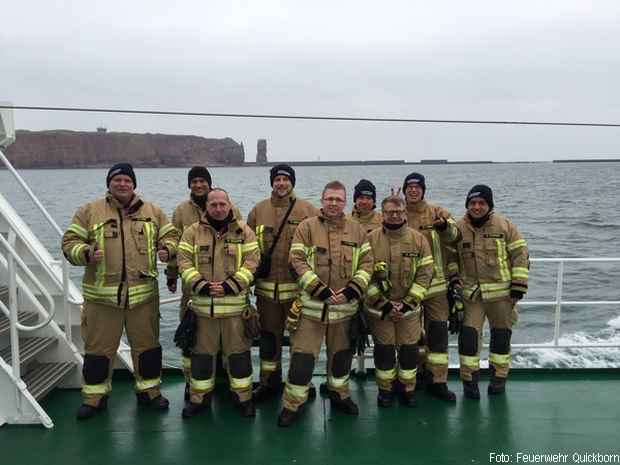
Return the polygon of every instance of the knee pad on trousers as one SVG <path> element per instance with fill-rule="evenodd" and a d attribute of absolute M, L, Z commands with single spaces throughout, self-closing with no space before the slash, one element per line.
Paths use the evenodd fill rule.
<path fill-rule="evenodd" d="M 276 336 L 271 332 L 263 330 L 260 334 L 260 341 L 259 350 L 260 358 L 269 360 L 273 359 L 276 355 L 277 350 L 276 343 Z"/>
<path fill-rule="evenodd" d="M 228 366 L 230 375 L 235 378 L 244 378 L 250 376 L 252 372 L 251 356 L 249 351 L 247 351 L 242 353 L 232 354 L 228 356 Z"/>
<path fill-rule="evenodd" d="M 510 353 L 510 344 L 512 331 L 507 328 L 503 328 L 499 329 L 491 329 L 490 334 L 490 352 L 497 354 L 506 354 Z"/>
<path fill-rule="evenodd" d="M 159 377 L 161 373 L 162 361 L 162 348 L 160 346 L 155 348 L 149 349 L 141 353 L 138 358 L 139 369 L 138 371 L 141 377 L 145 379 L 150 379 Z"/>
<path fill-rule="evenodd" d="M 213 374 L 213 356 L 210 354 L 193 354 L 191 358 L 191 377 L 197 380 L 206 380 L 211 378 Z"/>
<path fill-rule="evenodd" d="M 338 378 L 346 376 L 350 373 L 353 354 L 353 352 L 349 349 L 337 352 L 333 357 L 331 367 L 331 371 L 333 376 Z"/>
<path fill-rule="evenodd" d="M 315 359 L 313 354 L 305 353 L 295 352 L 291 357 L 288 379 L 291 384 L 303 386 L 311 382 Z"/>
<path fill-rule="evenodd" d="M 429 324 L 427 337 L 428 341 L 428 345 L 430 352 L 442 353 L 447 352 L 448 344 L 448 329 L 447 322 L 443 321 L 430 321 Z"/>
<path fill-rule="evenodd" d="M 83 377 L 86 384 L 94 385 L 102 383 L 107 379 L 109 372 L 110 361 L 107 356 L 101 355 L 85 354 L 84 358 L 83 373 Z"/>
<path fill-rule="evenodd" d="M 395 346 L 393 345 L 379 344 L 375 344 L 374 349 L 374 359 L 375 367 L 380 370 L 388 370 L 392 369 L 396 365 Z"/>
<path fill-rule="evenodd" d="M 419 358 L 419 349 L 418 345 L 414 344 L 405 344 L 400 346 L 399 353 L 399 364 L 401 368 L 411 370 L 409 369 L 414 369 L 417 367 Z"/>
<path fill-rule="evenodd" d="M 459 348 L 459 354 L 467 356 L 475 356 L 478 351 L 478 333 L 476 329 L 468 326 L 463 326 L 459 334 L 458 344 Z"/>

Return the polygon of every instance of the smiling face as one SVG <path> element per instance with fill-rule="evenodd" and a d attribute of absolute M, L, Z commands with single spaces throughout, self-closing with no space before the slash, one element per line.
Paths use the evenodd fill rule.
<path fill-rule="evenodd" d="M 383 207 L 382 212 L 383 217 L 383 221 L 388 224 L 399 225 L 403 223 L 406 219 L 406 210 L 403 205 L 399 204 L 396 202 L 386 202 Z"/>
<path fill-rule="evenodd" d="M 468 203 L 467 210 L 470 216 L 475 219 L 479 219 L 482 218 L 489 212 L 490 208 L 486 200 L 480 197 L 473 197 Z"/>
<path fill-rule="evenodd" d="M 134 185 L 132 179 L 128 175 L 122 174 L 118 174 L 110 179 L 109 190 L 112 196 L 119 201 L 122 205 L 126 205 L 134 196 Z"/>
<path fill-rule="evenodd" d="M 192 179 L 190 183 L 190 189 L 192 194 L 197 197 L 203 197 L 207 195 L 210 189 L 209 185 L 206 179 L 201 177 L 197 177 Z"/>
<path fill-rule="evenodd" d="M 346 191 L 339 189 L 333 189 L 327 188 L 323 193 L 321 200 L 321 204 L 325 217 L 332 219 L 336 219 L 342 215 L 346 204 Z"/>
<path fill-rule="evenodd" d="M 207 211 L 210 216 L 217 221 L 221 221 L 225 219 L 229 215 L 231 208 L 231 204 L 227 194 L 221 190 L 213 190 L 208 194 L 207 203 Z"/>
<path fill-rule="evenodd" d="M 424 191 L 420 185 L 415 183 L 411 183 L 407 185 L 405 192 L 406 202 L 414 204 L 420 202 L 423 198 Z"/>
<path fill-rule="evenodd" d="M 273 192 L 277 197 L 282 198 L 286 197 L 292 190 L 293 186 L 291 180 L 288 176 L 284 175 L 279 175 L 274 178 L 273 185 Z"/>
<path fill-rule="evenodd" d="M 374 204 L 373 198 L 369 196 L 363 195 L 359 195 L 355 201 L 355 205 L 357 210 L 361 213 L 366 213 L 370 212 L 373 208 Z"/>

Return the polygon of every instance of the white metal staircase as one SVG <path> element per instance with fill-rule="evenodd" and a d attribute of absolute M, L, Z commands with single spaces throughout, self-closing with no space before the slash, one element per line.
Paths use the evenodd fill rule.
<path fill-rule="evenodd" d="M 54 424 L 39 402 L 53 388 L 77 388 L 81 386 L 82 346 L 79 331 L 81 307 L 83 300 L 79 289 L 70 281 L 68 265 L 64 258 L 55 259 L 2 194 L 0 188 L 0 424 L 42 424 L 49 428 Z M 30 197 L 43 216 L 58 233 L 58 241 L 62 234 L 61 230 L 12 166 L 1 150 L 14 140 L 12 116 L 7 110 L 0 110 L 0 159 Z M 125 344 L 120 344 L 119 357 L 123 364 L 131 370 L 132 366 L 128 348 Z"/>

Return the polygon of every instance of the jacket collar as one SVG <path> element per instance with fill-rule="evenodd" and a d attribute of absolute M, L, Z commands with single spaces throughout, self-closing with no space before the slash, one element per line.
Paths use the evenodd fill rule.
<path fill-rule="evenodd" d="M 144 203 L 140 197 L 136 193 L 132 198 L 127 206 L 123 206 L 109 191 L 106 194 L 106 201 L 116 209 L 121 209 L 125 210 L 128 214 L 132 214 L 139 210 Z"/>
<path fill-rule="evenodd" d="M 428 206 L 426 200 L 421 200 L 421 201 L 414 204 L 407 203 L 406 208 L 407 212 L 410 213 L 414 213 L 418 214 L 423 212 Z"/>
<path fill-rule="evenodd" d="M 335 219 L 331 219 L 325 216 L 323 210 L 322 208 L 318 216 L 320 221 L 325 224 L 334 226 L 338 228 L 344 228 L 345 220 L 345 216 L 343 212 L 339 218 Z"/>
<path fill-rule="evenodd" d="M 290 204 L 295 198 L 295 194 L 293 190 L 291 190 L 291 192 L 285 196 L 286 197 L 281 198 L 277 196 L 272 192 L 270 200 L 272 205 L 275 207 L 288 207 Z"/>
<path fill-rule="evenodd" d="M 362 221 L 363 222 L 371 222 L 374 218 L 377 212 L 373 209 L 371 210 L 367 213 L 363 213 L 359 211 L 356 207 L 353 207 L 352 214 L 351 212 L 352 217 L 356 218 Z"/>

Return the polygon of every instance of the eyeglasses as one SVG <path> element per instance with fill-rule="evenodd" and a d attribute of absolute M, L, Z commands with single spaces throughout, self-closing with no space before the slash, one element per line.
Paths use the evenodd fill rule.
<path fill-rule="evenodd" d="M 405 210 L 383 210 L 383 214 L 387 216 L 399 216 L 405 213 Z"/>
<path fill-rule="evenodd" d="M 322 200 L 327 203 L 345 203 L 345 200 L 341 198 L 331 197 L 324 197 Z"/>

